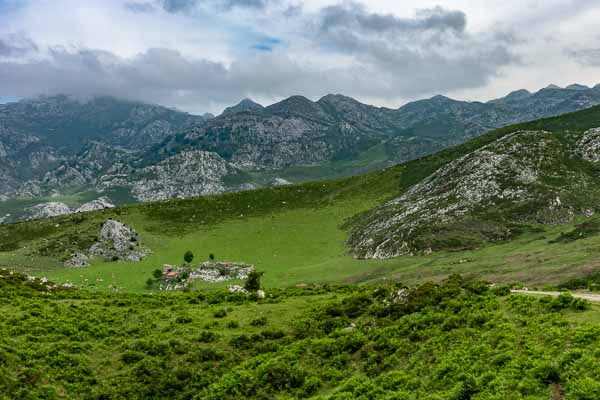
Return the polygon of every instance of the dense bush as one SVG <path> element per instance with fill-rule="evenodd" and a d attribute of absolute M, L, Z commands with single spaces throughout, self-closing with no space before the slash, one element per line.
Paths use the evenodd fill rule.
<path fill-rule="evenodd" d="M 442 284 L 424 284 L 412 290 L 401 285 L 373 287 L 312 287 L 305 289 L 273 290 L 275 303 L 256 304 L 240 298 L 232 302 L 226 291 L 194 293 L 111 294 L 66 290 L 48 294 L 44 287 L 30 286 L 27 277 L 10 275 L 0 281 L 0 398 L 145 398 L 196 399 L 285 398 L 348 399 L 548 399 L 554 387 L 562 388 L 567 399 L 596 399 L 600 393 L 600 377 L 595 367 L 600 361 L 600 330 L 597 310 L 587 310 L 588 304 L 567 294 L 554 298 L 513 295 L 479 282 L 469 282 L 455 275 Z M 311 308 L 303 311 L 295 309 L 298 300 L 307 300 Z M 266 330 L 266 317 L 248 317 L 248 308 L 269 316 Z M 236 319 L 218 322 L 212 317 L 215 312 Z M 279 317 L 293 311 L 299 313 L 284 324 Z M 226 328 L 239 320 L 244 333 Z"/>

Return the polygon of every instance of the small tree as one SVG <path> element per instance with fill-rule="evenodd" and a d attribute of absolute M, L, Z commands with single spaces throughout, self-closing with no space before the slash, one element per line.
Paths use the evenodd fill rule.
<path fill-rule="evenodd" d="M 214 261 L 215 259 L 215 255 L 212 253 L 209 254 L 209 259 L 210 261 Z"/>
<path fill-rule="evenodd" d="M 194 255 L 192 251 L 188 250 L 184 255 L 184 261 L 189 264 L 190 263 L 193 261 Z"/>
<path fill-rule="evenodd" d="M 155 279 L 159 279 L 162 278 L 162 271 L 159 269 L 155 269 L 152 274 Z"/>
<path fill-rule="evenodd" d="M 264 273 L 262 272 L 255 271 L 251 271 L 248 275 L 244 286 L 246 290 L 253 292 L 257 291 L 259 290 L 261 286 L 260 282 L 261 278 Z"/>

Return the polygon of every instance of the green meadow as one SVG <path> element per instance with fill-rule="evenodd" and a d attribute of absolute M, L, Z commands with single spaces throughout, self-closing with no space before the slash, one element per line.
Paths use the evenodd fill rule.
<path fill-rule="evenodd" d="M 361 220 L 356 216 L 400 194 L 445 164 L 518 129 L 570 130 L 579 132 L 600 125 L 600 107 L 580 112 L 500 129 L 460 145 L 423 158 L 358 176 L 210 196 L 131 205 L 102 211 L 13 224 L 0 225 L 0 266 L 50 278 L 60 282 L 71 282 L 80 287 L 103 290 L 143 291 L 152 271 L 165 264 L 183 263 L 183 254 L 189 249 L 196 255 L 194 262 L 205 261 L 212 252 L 219 261 L 245 262 L 253 264 L 264 273 L 263 283 L 268 287 L 285 287 L 301 284 L 324 283 L 381 283 L 389 278 L 411 284 L 430 280 L 439 281 L 453 273 L 496 282 L 516 282 L 539 286 L 557 283 L 598 270 L 600 265 L 600 236 L 595 232 L 573 241 L 556 241 L 562 234 L 575 231 L 576 220 L 572 225 L 523 225 L 508 241 L 484 243 L 454 252 L 442 251 L 429 255 L 407 256 L 389 260 L 357 260 L 350 257 L 346 243 L 349 229 Z M 73 252 L 87 249 L 95 242 L 102 223 L 110 218 L 125 222 L 139 232 L 142 244 L 152 252 L 139 263 L 94 261 L 88 268 L 68 269 L 61 265 Z M 364 166 L 380 157 L 381 149 L 376 147 L 365 157 Z M 216 286 L 211 284 L 197 284 L 198 288 Z"/>
<path fill-rule="evenodd" d="M 348 217 L 368 206 L 368 202 L 347 202 L 317 209 L 295 209 L 264 216 L 242 217 L 231 219 L 197 231 L 179 234 L 162 234 L 154 229 L 146 230 L 139 215 L 121 216 L 121 219 L 133 226 L 140 232 L 144 244 L 153 252 L 141 262 L 109 262 L 95 261 L 88 268 L 64 268 L 54 259 L 28 256 L 26 248 L 0 255 L 0 265 L 16 267 L 21 270 L 60 282 L 71 282 L 79 287 L 104 290 L 111 289 L 142 291 L 153 270 L 166 263 L 175 264 L 182 263 L 184 251 L 191 250 L 195 255 L 195 262 L 205 261 L 212 252 L 218 260 L 251 263 L 265 273 L 263 281 L 267 287 L 285 287 L 299 284 L 328 283 L 380 283 L 389 278 L 411 284 L 429 280 L 439 281 L 453 273 L 494 282 L 519 282 L 530 285 L 554 284 L 595 271 L 600 264 L 600 237 L 595 236 L 567 243 L 549 243 L 563 232 L 569 231 L 573 226 L 544 227 L 524 233 L 514 240 L 504 243 L 488 245 L 471 251 L 437 253 L 425 256 L 407 256 L 389 260 L 356 260 L 348 254 L 345 244 L 346 232 L 342 225 Z M 220 284 L 197 284 L 198 288 L 220 287 Z"/>

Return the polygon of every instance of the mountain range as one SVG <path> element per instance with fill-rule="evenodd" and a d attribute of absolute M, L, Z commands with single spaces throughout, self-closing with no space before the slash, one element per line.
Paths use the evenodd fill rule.
<path fill-rule="evenodd" d="M 177 262 L 186 250 L 205 255 L 216 254 L 223 260 L 233 260 L 258 265 L 272 285 L 293 285 L 304 282 L 371 281 L 378 278 L 393 277 L 404 282 L 416 282 L 457 272 L 496 282 L 556 283 L 595 271 L 599 262 L 600 222 L 598 205 L 600 201 L 600 105 L 576 112 L 500 128 L 434 154 L 359 176 L 180 199 L 113 207 L 106 199 L 75 210 L 52 204 L 59 216 L 0 226 L 0 266 L 13 266 L 75 280 L 81 284 L 118 285 L 143 289 L 146 274 L 165 263 Z M 98 257 L 94 250 L 107 223 L 115 228 L 114 236 L 125 244 L 117 257 Z M 129 251 L 137 253 L 141 248 L 148 256 L 131 264 Z M 133 241 L 120 231 L 138 232 Z M 44 209 L 36 207 L 39 217 L 48 216 Z M 186 177 L 180 177 L 173 184 L 181 184 Z"/>
<path fill-rule="evenodd" d="M 327 95 L 315 102 L 301 96 L 294 96 L 266 107 L 246 99 L 215 117 L 211 115 L 195 116 L 164 107 L 106 97 L 78 99 L 63 95 L 22 101 L 0 105 L 0 198 L 6 200 L 16 198 L 47 198 L 85 192 L 111 196 L 117 204 L 237 191 L 278 184 L 353 175 L 418 158 L 460 143 L 502 126 L 578 110 L 600 104 L 600 84 L 592 88 L 581 85 L 573 85 L 563 88 L 551 85 L 534 93 L 519 89 L 502 98 L 483 103 L 454 100 L 443 96 L 413 102 L 396 109 L 370 106 L 343 95 Z"/>

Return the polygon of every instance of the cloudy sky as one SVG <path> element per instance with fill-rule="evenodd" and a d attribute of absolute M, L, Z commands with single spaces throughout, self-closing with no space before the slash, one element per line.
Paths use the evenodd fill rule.
<path fill-rule="evenodd" d="M 486 100 L 504 95 L 517 88 L 536 90 L 551 83 L 563 86 L 575 82 L 590 85 L 600 84 L 600 3 L 596 0 L 368 0 L 332 1 L 326 0 L 0 0 L 0 102 L 44 94 L 66 93 L 81 96 L 107 94 L 171 106 L 194 113 L 215 112 L 246 97 L 268 104 L 294 94 L 300 94 L 316 99 L 328 93 L 341 93 L 375 105 L 397 107 L 408 101 L 438 94 L 469 100 Z"/>

